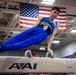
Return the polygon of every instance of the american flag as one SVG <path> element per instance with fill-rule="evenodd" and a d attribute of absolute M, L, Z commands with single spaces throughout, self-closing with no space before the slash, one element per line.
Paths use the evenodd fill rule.
<path fill-rule="evenodd" d="M 33 27 L 36 22 L 40 16 L 48 17 L 50 14 L 51 8 L 54 6 L 45 6 L 30 4 L 24 3 L 20 3 L 20 28 L 29 28 Z M 58 16 L 55 20 L 59 23 L 60 27 L 59 25 L 59 31 L 65 31 L 66 29 L 66 8 L 64 7 L 59 7 L 61 11 Z"/>

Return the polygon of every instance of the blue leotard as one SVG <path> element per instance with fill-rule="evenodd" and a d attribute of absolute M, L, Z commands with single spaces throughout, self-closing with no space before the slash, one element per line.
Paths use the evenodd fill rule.
<path fill-rule="evenodd" d="M 49 36 L 50 33 L 51 35 L 54 29 L 57 25 L 57 22 L 55 21 L 50 20 L 48 17 L 44 17 L 41 21 L 39 25 L 41 28 L 44 28 L 42 29 L 46 31 Z"/>

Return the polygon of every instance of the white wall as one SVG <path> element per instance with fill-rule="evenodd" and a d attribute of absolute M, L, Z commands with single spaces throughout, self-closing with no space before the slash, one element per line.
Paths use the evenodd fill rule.
<path fill-rule="evenodd" d="M 75 40 L 71 42 L 67 44 L 66 44 L 61 47 L 54 50 L 55 57 L 62 57 L 67 56 L 73 54 L 73 52 L 76 52 L 76 40 Z"/>

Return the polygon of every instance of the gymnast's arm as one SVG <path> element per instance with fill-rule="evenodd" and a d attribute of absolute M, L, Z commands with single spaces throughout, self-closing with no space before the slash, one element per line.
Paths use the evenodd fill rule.
<path fill-rule="evenodd" d="M 37 21 L 34 26 L 34 27 L 38 26 L 42 19 L 43 19 L 42 15 L 41 17 L 39 17 Z"/>
<path fill-rule="evenodd" d="M 52 50 L 51 48 L 51 45 L 54 39 L 58 29 L 59 25 L 58 23 L 54 30 L 52 34 L 49 35 L 47 46 L 47 50 L 50 54 Z"/>

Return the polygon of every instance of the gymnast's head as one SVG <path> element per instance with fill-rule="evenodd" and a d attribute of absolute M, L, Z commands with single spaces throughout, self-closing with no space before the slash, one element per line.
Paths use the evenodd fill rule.
<path fill-rule="evenodd" d="M 60 12 L 60 8 L 58 7 L 53 7 L 51 10 L 51 12 L 49 18 L 53 20 L 56 18 L 57 18 L 57 17 Z"/>

